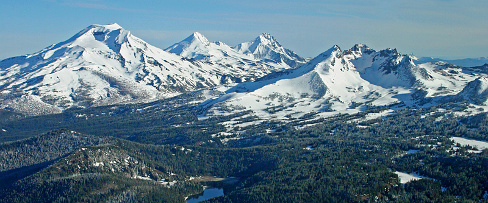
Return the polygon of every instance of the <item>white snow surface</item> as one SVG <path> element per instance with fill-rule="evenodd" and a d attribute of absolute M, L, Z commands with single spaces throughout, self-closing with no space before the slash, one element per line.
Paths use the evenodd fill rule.
<path fill-rule="evenodd" d="M 484 141 L 480 141 L 472 139 L 469 139 L 461 137 L 451 137 L 450 139 L 456 143 L 458 143 L 462 146 L 466 146 L 466 145 L 470 146 L 475 147 L 479 150 L 481 150 L 488 149 L 488 142 Z M 479 153 L 482 151 L 477 151 L 475 152 Z"/>
<path fill-rule="evenodd" d="M 384 106 L 402 103 L 406 106 L 418 106 L 433 105 L 447 101 L 456 101 L 462 98 L 466 99 L 466 88 L 475 89 L 469 92 L 469 99 L 477 98 L 484 104 L 488 97 L 488 85 L 485 81 L 486 74 L 481 71 L 471 70 L 467 71 L 444 63 L 438 63 L 414 64 L 414 56 L 402 55 L 394 49 L 375 51 L 363 44 L 357 44 L 351 49 L 343 51 L 336 45 L 295 70 L 289 71 L 277 77 L 269 78 L 255 82 L 241 83 L 226 91 L 226 95 L 202 104 L 208 106 L 214 105 L 206 115 L 226 115 L 244 110 L 251 110 L 259 117 L 263 119 L 279 119 L 298 118 L 308 113 L 314 112 L 321 116 L 330 116 L 340 113 L 356 113 L 373 106 Z M 470 83 L 475 83 L 472 88 L 468 87 Z M 242 44 L 242 49 L 246 48 Z"/>
<path fill-rule="evenodd" d="M 150 177 L 144 176 L 136 175 L 132 178 L 135 179 L 147 180 L 151 181 L 152 179 Z"/>
<path fill-rule="evenodd" d="M 104 166 L 104 163 L 102 162 L 97 162 L 93 163 L 93 166 L 97 167 L 102 166 Z"/>
<path fill-rule="evenodd" d="M 58 113 L 67 108 L 75 106 L 83 107 L 138 102 L 147 102 L 174 96 L 183 92 L 212 87 L 224 84 L 233 85 L 237 82 L 250 81 L 274 71 L 292 68 L 285 63 L 269 61 L 254 65 L 258 60 L 247 59 L 241 54 L 235 57 L 234 61 L 224 60 L 225 56 L 210 52 L 222 60 L 217 62 L 187 59 L 175 54 L 167 52 L 153 46 L 134 36 L 117 24 L 109 25 L 92 25 L 81 31 L 66 41 L 52 45 L 36 53 L 7 59 L 0 62 L 0 108 L 9 108 L 30 115 L 53 113 Z M 231 48 L 222 43 L 209 43 L 202 34 L 196 33 L 191 36 L 193 41 L 198 41 L 193 48 L 198 50 L 198 46 L 217 46 L 220 54 L 231 53 L 238 53 Z M 250 60 L 242 66 L 239 62 Z M 184 52 L 189 56 L 197 54 Z"/>
<path fill-rule="evenodd" d="M 423 179 L 428 177 L 421 176 L 416 173 L 411 173 L 409 174 L 407 173 L 395 171 L 397 172 L 393 172 L 398 175 L 401 184 L 405 184 L 412 181 L 417 180 Z"/>
<path fill-rule="evenodd" d="M 461 97 L 476 104 L 486 106 L 488 103 L 488 77 L 484 76 L 479 76 L 479 77 L 472 81 L 467 84 L 463 90 L 459 93 L 459 97 Z"/>
<path fill-rule="evenodd" d="M 204 36 L 200 33 L 196 32 L 183 40 L 165 49 L 165 51 L 177 54 L 183 57 L 191 59 L 196 59 L 213 64 L 221 64 L 235 72 L 247 72 L 247 75 L 253 75 L 257 77 L 261 77 L 267 74 L 278 71 L 295 68 L 307 62 L 307 59 L 300 57 L 295 53 L 283 47 L 277 42 L 275 38 L 270 35 L 265 33 L 256 38 L 253 42 L 246 42 L 233 47 L 221 42 L 211 42 Z M 252 79 L 246 78 L 241 81 L 252 81 Z"/>
<path fill-rule="evenodd" d="M 227 115 L 251 109 L 261 120 L 276 119 L 296 119 L 310 113 L 325 117 L 343 113 L 356 113 L 372 107 L 399 104 L 405 106 L 422 107 L 450 101 L 468 101 L 477 106 L 467 110 L 474 112 L 488 111 L 488 72 L 481 68 L 463 68 L 440 61 L 415 64 L 420 61 L 414 56 L 400 54 L 395 48 L 376 51 L 363 44 L 358 44 L 346 51 L 335 46 L 310 60 L 301 57 L 284 47 L 270 34 L 263 33 L 254 40 L 231 47 L 221 42 L 211 42 L 197 31 L 187 38 L 163 51 L 134 36 L 117 24 L 89 26 L 66 41 L 50 46 L 36 53 L 7 59 L 0 62 L 0 108 L 9 109 L 29 115 L 59 113 L 70 107 L 86 107 L 139 102 L 148 102 L 177 95 L 189 91 L 202 91 L 208 99 L 200 105 L 211 109 L 205 114 L 199 116 L 200 120 L 216 115 Z M 224 96 L 210 94 L 214 91 L 225 91 Z"/>

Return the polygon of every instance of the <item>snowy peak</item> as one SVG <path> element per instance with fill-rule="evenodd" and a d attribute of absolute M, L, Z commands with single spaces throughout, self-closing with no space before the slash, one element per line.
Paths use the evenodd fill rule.
<path fill-rule="evenodd" d="M 210 43 L 206 37 L 202 34 L 198 32 L 194 32 L 194 33 L 190 35 L 190 36 L 186 38 L 182 41 L 176 44 L 186 45 L 190 45 L 195 43 L 205 45 L 203 46 L 208 46 Z"/>
<path fill-rule="evenodd" d="M 233 65 L 246 66 L 248 65 L 255 66 L 250 64 L 259 64 L 265 66 L 264 68 L 271 66 L 280 69 L 296 68 L 306 63 L 307 60 L 299 56 L 295 53 L 281 46 L 274 37 L 267 33 L 264 33 L 257 37 L 254 41 L 242 43 L 232 48 L 224 43 L 219 41 L 217 42 L 209 42 L 202 34 L 195 32 L 184 40 L 169 47 L 165 51 L 171 52 L 186 58 L 197 59 L 212 63 L 228 63 L 228 65 Z"/>
<path fill-rule="evenodd" d="M 343 56 L 343 53 L 341 49 L 338 45 L 334 45 L 334 46 L 330 48 L 324 52 L 319 55 L 321 57 L 327 57 L 331 56 L 339 58 Z"/>
<path fill-rule="evenodd" d="M 468 83 L 466 86 L 458 95 L 460 98 L 465 99 L 479 105 L 487 105 L 488 97 L 488 77 L 484 76 L 481 76 L 476 79 Z"/>
<path fill-rule="evenodd" d="M 334 45 L 334 46 L 323 52 L 316 57 L 311 60 L 306 66 L 315 65 L 319 63 L 324 63 L 326 60 L 330 65 L 334 66 L 335 60 L 338 59 L 343 59 L 344 55 L 344 54 L 338 45 Z"/>
<path fill-rule="evenodd" d="M 355 69 L 360 72 L 361 77 L 373 84 L 386 88 L 390 88 L 395 86 L 410 87 L 414 85 L 417 81 L 417 75 L 425 76 L 426 78 L 430 77 L 426 74 L 417 74 L 414 72 L 423 71 L 417 68 L 411 57 L 400 53 L 395 49 L 387 49 L 376 51 L 363 44 L 356 44 L 351 49 L 344 51 L 345 58 L 354 64 Z"/>
<path fill-rule="evenodd" d="M 244 54 L 251 55 L 257 60 L 268 60 L 273 61 L 277 63 L 284 63 L 290 66 L 295 68 L 300 66 L 307 62 L 307 60 L 299 56 L 294 52 L 290 50 L 285 48 L 271 35 L 267 33 L 263 33 L 254 40 L 255 41 L 242 43 L 233 48 L 238 52 Z"/>
<path fill-rule="evenodd" d="M 346 59 L 344 53 L 338 45 L 334 45 L 334 46 L 321 54 L 312 60 L 307 66 L 314 66 L 313 70 L 319 74 L 331 91 L 336 91 L 343 87 L 337 87 L 335 86 L 339 83 L 343 83 L 351 87 L 356 85 L 354 81 L 361 81 L 362 85 L 366 84 L 367 82 L 362 80 L 351 62 Z M 329 87 L 336 87 L 335 89 Z"/>
<path fill-rule="evenodd" d="M 233 106 L 240 106 L 250 109 L 264 117 L 268 116 L 269 109 L 273 109 L 272 117 L 278 115 L 293 115 L 299 117 L 307 113 L 314 112 L 341 111 L 341 112 L 352 111 L 365 107 L 360 107 L 360 105 L 372 102 L 377 98 L 387 94 L 385 90 L 377 86 L 372 85 L 361 77 L 358 71 L 356 71 L 353 64 L 347 59 L 339 46 L 335 45 L 319 55 L 304 65 L 286 74 L 281 75 L 280 77 L 248 84 L 244 83 L 235 89 L 235 95 L 231 97 L 222 97 L 226 105 Z M 387 103 L 391 103 L 396 101 L 395 99 L 387 98 L 383 100 Z M 210 113 L 216 112 L 211 110 Z"/>
<path fill-rule="evenodd" d="M 262 34 L 256 38 L 249 48 L 249 51 L 253 53 L 255 53 L 257 49 L 258 49 L 263 46 L 265 46 L 269 47 L 273 49 L 277 49 L 281 51 L 283 49 L 284 49 L 273 36 L 268 33 L 264 33 Z"/>
<path fill-rule="evenodd" d="M 274 37 L 268 33 L 264 33 L 260 35 L 254 40 L 255 41 L 242 43 L 235 47 L 236 51 L 246 54 L 254 54 L 255 56 L 266 51 L 272 51 L 283 52 L 284 48 L 280 45 Z M 259 58 L 259 56 L 256 57 Z"/>
<path fill-rule="evenodd" d="M 193 39 L 191 40 L 193 41 L 197 41 L 203 44 L 208 46 L 210 43 L 207 38 L 200 33 L 198 32 L 194 32 L 189 38 Z M 188 41 L 188 38 L 187 39 Z"/>
<path fill-rule="evenodd" d="M 86 35 L 90 35 L 102 33 L 106 33 L 112 31 L 118 30 L 122 30 L 126 31 L 126 30 L 116 23 L 114 23 L 112 24 L 102 25 L 98 24 L 94 24 L 89 26 L 73 36 L 71 39 L 79 38 L 81 36 Z"/>
<path fill-rule="evenodd" d="M 94 24 L 94 26 L 105 27 L 105 28 L 114 30 L 123 29 L 120 25 L 116 23 L 111 23 L 113 24 L 102 25 Z"/>
<path fill-rule="evenodd" d="M 360 57 L 364 55 L 362 54 L 371 54 L 375 52 L 375 51 L 367 46 L 368 45 L 362 44 L 356 44 L 350 49 L 345 51 L 346 56 L 347 55 L 351 55 L 355 57 Z"/>
<path fill-rule="evenodd" d="M 259 40 L 261 42 L 265 42 L 278 43 L 276 40 L 271 34 L 267 33 L 262 33 L 261 35 L 256 38 L 256 40 Z"/>
<path fill-rule="evenodd" d="M 202 34 L 198 32 L 195 32 L 180 42 L 173 45 L 164 50 L 166 51 L 177 54 L 183 57 L 188 58 L 202 59 L 202 58 L 210 56 L 215 52 L 214 47 L 211 47 L 212 45 L 221 46 L 216 44 L 209 42 L 207 38 Z"/>
<path fill-rule="evenodd" d="M 104 43 L 110 46 L 113 45 L 120 45 L 128 41 L 131 36 L 130 31 L 126 30 L 119 25 L 115 23 L 114 24 L 102 25 L 92 25 L 83 30 L 65 42 L 70 44 L 72 46 L 78 45 L 82 47 L 87 47 L 91 48 L 97 44 L 93 40 Z"/>
<path fill-rule="evenodd" d="M 356 44 L 349 50 L 354 51 L 359 51 L 363 50 L 370 49 L 367 45 L 360 43 L 358 44 Z"/>

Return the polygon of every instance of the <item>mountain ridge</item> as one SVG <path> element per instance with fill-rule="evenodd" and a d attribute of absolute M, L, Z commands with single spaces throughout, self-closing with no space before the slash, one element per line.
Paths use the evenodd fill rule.
<path fill-rule="evenodd" d="M 242 43 L 232 47 L 221 42 L 211 42 L 201 33 L 195 32 L 188 37 L 164 50 L 157 48 L 134 36 L 128 31 L 115 23 L 107 25 L 90 25 L 67 40 L 50 46 L 36 53 L 7 59 L 0 62 L 0 108 L 7 109 L 31 115 L 58 113 L 68 108 L 79 107 L 83 108 L 116 104 L 148 102 L 175 96 L 183 93 L 202 90 L 227 94 L 220 98 L 206 101 L 204 105 L 242 105 L 258 111 L 265 117 L 270 116 L 263 110 L 275 105 L 287 105 L 285 101 L 293 101 L 297 104 L 302 103 L 303 108 L 291 107 L 290 112 L 299 116 L 311 111 L 326 112 L 356 112 L 375 106 L 405 103 L 411 106 L 421 104 L 425 105 L 439 103 L 444 97 L 469 98 L 460 94 L 468 84 L 487 74 L 482 67 L 465 68 L 442 62 L 420 63 L 416 57 L 399 53 L 396 49 L 386 49 L 377 51 L 364 44 L 357 44 L 345 51 L 336 45 L 312 59 L 302 58 L 292 51 L 283 47 L 271 34 L 263 33 L 251 41 Z M 261 104 L 246 99 L 273 101 L 267 104 Z M 482 98 L 483 94 L 471 94 Z M 480 105 L 485 103 L 474 102 Z M 235 102 L 239 100 L 245 103 Z"/>
<path fill-rule="evenodd" d="M 1 108 L 6 108 L 31 115 L 51 113 L 58 113 L 67 108 L 76 107 L 86 107 L 124 103 L 147 102 L 169 97 L 185 92 L 222 85 L 231 85 L 239 82 L 253 80 L 275 71 L 291 68 L 285 64 L 270 62 L 248 62 L 245 68 L 237 63 L 246 59 L 236 61 L 232 64 L 223 61 L 216 63 L 185 58 L 178 55 L 161 50 L 134 36 L 117 24 L 92 25 L 82 30 L 67 40 L 50 46 L 36 53 L 7 59 L 0 62 L 0 88 Z M 202 34 L 194 33 L 193 37 L 206 43 L 206 39 Z M 34 107 L 41 109 L 37 111 L 28 111 Z"/>
<path fill-rule="evenodd" d="M 429 106 L 466 97 L 459 96 L 464 94 L 466 86 L 486 74 L 480 72 L 463 70 L 459 67 L 436 63 L 415 64 L 414 58 L 400 53 L 395 49 L 376 51 L 363 44 L 356 44 L 351 49 L 342 51 L 340 47 L 336 45 L 312 59 L 306 64 L 285 74 L 268 80 L 251 83 L 242 83 L 228 90 L 225 95 L 211 103 L 205 103 L 205 105 L 215 105 L 208 112 L 210 116 L 227 115 L 241 111 L 252 110 L 254 114 L 262 119 L 275 119 L 280 120 L 292 118 L 298 118 L 312 112 L 325 116 L 341 113 L 357 113 L 365 109 L 402 104 L 411 107 Z M 224 112 L 221 106 L 236 107 L 242 107 L 242 110 Z M 470 91 L 471 97 L 483 97 L 484 94 Z M 278 111 L 274 110 L 270 113 L 267 109 L 281 109 Z M 474 103 L 478 105 L 485 105 L 482 103 Z M 482 101 L 486 101 L 485 97 Z"/>

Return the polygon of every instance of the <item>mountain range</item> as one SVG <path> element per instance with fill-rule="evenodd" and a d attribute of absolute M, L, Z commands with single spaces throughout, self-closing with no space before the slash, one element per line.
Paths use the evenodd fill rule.
<path fill-rule="evenodd" d="M 312 201 L 357 202 L 486 202 L 488 195 L 488 65 L 465 67 L 435 59 L 429 61 L 401 53 L 395 49 L 375 50 L 364 44 L 357 44 L 347 50 L 335 45 L 313 58 L 305 58 L 284 47 L 270 34 L 265 33 L 248 42 L 232 46 L 219 42 L 211 42 L 198 32 L 164 50 L 150 45 L 116 24 L 89 26 L 69 39 L 34 53 L 0 61 L 0 202 L 183 202 L 200 201 L 199 194 L 217 190 L 220 194 L 204 202 L 308 202 Z"/>
<path fill-rule="evenodd" d="M 441 61 L 449 63 L 460 66 L 466 67 L 470 67 L 481 66 L 488 63 L 488 58 L 486 57 L 473 58 L 457 59 L 449 60 L 437 58 L 429 57 L 423 57 L 416 59 L 417 63 L 437 62 Z"/>
<path fill-rule="evenodd" d="M 208 90 L 221 96 L 208 95 L 200 106 L 209 109 L 206 115 L 226 115 L 250 109 L 261 118 L 289 118 L 298 117 L 314 112 L 323 115 L 358 112 L 372 107 L 393 105 L 418 106 L 433 105 L 441 102 L 467 100 L 478 106 L 485 106 L 487 100 L 486 67 L 462 67 L 438 60 L 425 61 L 412 56 L 399 53 L 396 49 L 376 51 L 363 44 L 358 44 L 345 51 L 336 45 L 312 59 L 302 57 L 290 50 L 285 48 L 270 34 L 264 33 L 252 41 L 242 43 L 232 47 L 222 42 L 210 42 L 201 34 L 197 32 L 164 50 L 155 47 L 136 37 L 117 24 L 89 26 L 66 41 L 52 45 L 36 53 L 6 59 L 0 62 L 0 108 L 31 115 L 58 113 L 69 108 L 83 108 L 116 104 L 149 102 L 193 91 Z"/>
<path fill-rule="evenodd" d="M 203 103 L 209 107 L 208 116 L 227 115 L 251 109 L 255 115 L 263 119 L 295 119 L 311 114 L 321 115 L 326 117 L 340 113 L 357 113 L 371 108 L 388 106 L 393 108 L 410 107 L 426 107 L 448 102 L 471 101 L 473 111 L 484 111 L 477 107 L 486 105 L 487 99 L 486 66 L 465 68 L 443 62 L 415 64 L 415 60 L 412 56 L 404 55 L 393 49 L 376 51 L 363 44 L 358 44 L 348 50 L 342 50 L 337 45 L 322 53 L 304 65 L 273 78 L 252 82 L 241 83 L 227 90 L 225 96 Z"/>
<path fill-rule="evenodd" d="M 1 108 L 13 110 L 34 115 L 39 114 L 58 113 L 67 108 L 74 107 L 85 107 L 106 105 L 122 103 L 146 102 L 169 97 L 185 92 L 222 85 L 229 85 L 240 82 L 254 80 L 269 73 L 295 67 L 306 62 L 305 59 L 299 57 L 291 51 L 285 49 L 275 41 L 268 41 L 248 43 L 252 45 L 256 57 L 241 48 L 239 53 L 221 43 L 217 44 L 208 42 L 202 35 L 196 33 L 172 47 L 179 47 L 187 52 L 181 52 L 182 56 L 165 51 L 155 47 L 134 36 L 128 31 L 116 24 L 108 25 L 92 25 L 81 31 L 68 40 L 48 47 L 36 53 L 7 59 L 0 62 L 0 88 Z M 207 49 L 207 55 L 214 54 L 219 60 L 197 60 L 193 58 L 187 58 L 185 54 L 192 48 L 196 49 L 191 53 L 206 52 L 197 48 Z M 172 48 L 172 52 L 176 52 L 178 48 Z M 224 56 L 220 56 L 215 52 L 221 52 Z M 226 53 L 232 54 L 227 57 Z"/>

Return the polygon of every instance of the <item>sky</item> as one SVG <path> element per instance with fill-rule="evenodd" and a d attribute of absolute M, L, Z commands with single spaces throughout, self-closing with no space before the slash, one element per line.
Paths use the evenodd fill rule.
<path fill-rule="evenodd" d="M 340 0 L 306 0 L 302 1 L 290 0 L 181 0 L 175 1 L 153 0 L 6 0 L 0 5 L 0 59 L 33 53 L 53 44 L 66 40 L 89 25 L 118 23 L 134 35 L 155 46 L 163 49 L 182 40 L 194 32 L 200 32 L 211 41 L 221 41 L 231 46 L 252 40 L 262 33 L 270 33 L 285 47 L 304 57 L 314 57 L 335 45 L 339 45 L 343 50 L 351 48 L 354 44 L 363 43 L 376 50 L 395 48 L 402 53 L 418 56 L 437 57 L 445 59 L 488 57 L 488 0 Z"/>

